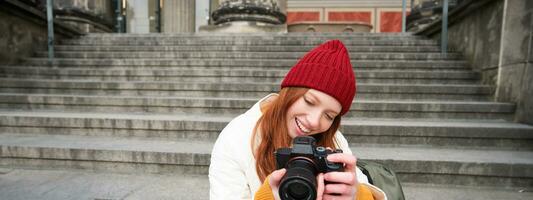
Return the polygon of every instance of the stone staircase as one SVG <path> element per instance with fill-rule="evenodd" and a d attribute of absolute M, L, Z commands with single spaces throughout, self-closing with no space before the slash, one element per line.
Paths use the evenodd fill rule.
<path fill-rule="evenodd" d="M 358 84 L 357 96 L 348 115 L 343 118 L 342 129 L 357 157 L 385 163 L 395 170 L 403 182 L 406 197 L 421 199 L 497 199 L 503 196 L 515 199 L 533 199 L 533 126 L 511 122 L 516 109 L 514 103 L 492 102 L 493 87 L 479 83 L 479 74 L 470 70 L 460 53 L 440 54 L 436 41 L 408 34 L 290 34 L 220 34 L 214 35 L 192 34 L 93 34 L 77 39 L 60 41 L 56 48 L 56 60 L 49 66 L 46 52 L 39 52 L 19 65 L 0 66 L 0 170 L 0 199 L 69 199 L 68 192 L 90 198 L 125 199 L 163 198 L 192 199 L 208 199 L 207 175 L 211 148 L 218 134 L 231 119 L 249 108 L 260 98 L 279 89 L 280 82 L 287 71 L 304 53 L 328 39 L 341 39 L 349 49 Z M 78 184 L 65 176 L 99 185 L 126 185 L 119 189 L 72 190 Z M 49 180 L 35 194 L 21 188 L 30 187 L 36 177 L 47 177 L 60 183 Z M 176 190 L 165 188 L 158 181 L 176 186 Z M 118 177 L 129 181 L 112 182 L 110 177 Z M 149 187 L 141 184 L 142 180 L 151 180 Z M 101 190 L 110 194 L 103 197 L 89 193 L 101 194 Z M 18 188 L 1 186 L 19 184 Z"/>

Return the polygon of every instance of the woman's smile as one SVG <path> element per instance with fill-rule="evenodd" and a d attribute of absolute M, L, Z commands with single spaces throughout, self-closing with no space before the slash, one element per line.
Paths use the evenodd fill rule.
<path fill-rule="evenodd" d="M 299 133 L 302 133 L 297 135 L 305 135 L 311 133 L 311 130 L 310 130 L 303 125 L 301 121 L 297 118 L 295 118 L 295 122 L 297 127 L 298 127 L 299 131 Z"/>

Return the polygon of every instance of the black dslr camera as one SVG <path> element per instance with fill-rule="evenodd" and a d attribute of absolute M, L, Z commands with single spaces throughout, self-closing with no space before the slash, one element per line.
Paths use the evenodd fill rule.
<path fill-rule="evenodd" d="M 282 200 L 298 200 L 302 199 L 309 200 L 316 200 L 317 187 L 316 176 L 320 173 L 325 173 L 335 171 L 344 171 L 343 163 L 335 163 L 327 161 L 326 157 L 330 154 L 337 153 L 342 153 L 342 150 L 338 149 L 334 151 L 318 146 L 317 148 L 315 138 L 308 136 L 300 136 L 293 139 L 293 148 L 278 148 L 275 153 L 277 169 L 286 168 L 287 170 L 284 176 L 281 180 L 279 188 L 279 195 Z"/>

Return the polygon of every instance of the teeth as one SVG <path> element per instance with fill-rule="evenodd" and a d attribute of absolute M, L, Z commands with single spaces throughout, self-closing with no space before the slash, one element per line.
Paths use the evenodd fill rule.
<path fill-rule="evenodd" d="M 310 130 L 305 128 L 297 118 L 296 120 L 297 126 L 305 133 L 310 133 Z"/>

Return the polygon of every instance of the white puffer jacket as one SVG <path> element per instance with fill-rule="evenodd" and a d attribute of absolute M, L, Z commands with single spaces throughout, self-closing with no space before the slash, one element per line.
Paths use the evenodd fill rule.
<path fill-rule="evenodd" d="M 255 162 L 251 148 L 251 139 L 253 130 L 258 120 L 262 114 L 260 108 L 260 102 L 274 94 L 270 94 L 262 99 L 254 105 L 251 109 L 232 120 L 222 131 L 218 137 L 211 154 L 211 162 L 209 167 L 210 199 L 229 199 L 233 200 L 238 199 L 252 199 L 255 193 L 261 185 L 260 180 L 256 173 Z M 378 199 L 386 199 L 384 193 L 378 188 L 369 184 L 366 176 L 357 168 L 357 177 L 359 182 L 369 185 L 374 195 Z M 340 149 L 342 149 L 345 153 L 352 154 L 347 142 L 343 135 L 338 131 L 335 136 Z"/>

